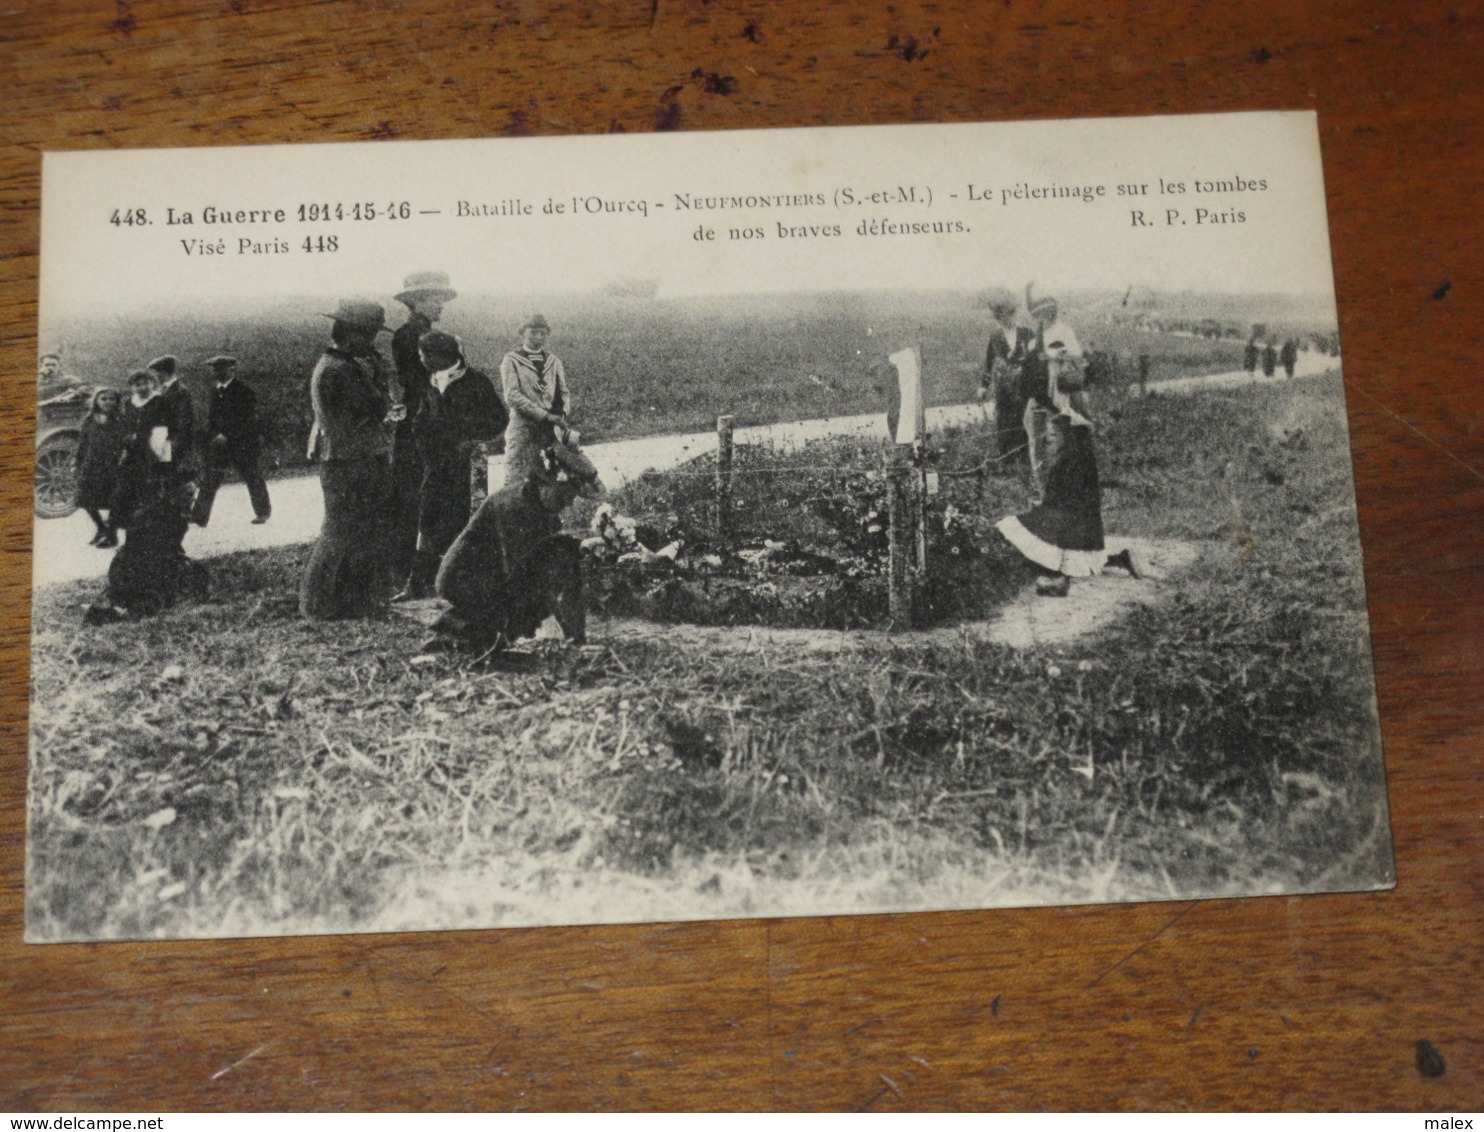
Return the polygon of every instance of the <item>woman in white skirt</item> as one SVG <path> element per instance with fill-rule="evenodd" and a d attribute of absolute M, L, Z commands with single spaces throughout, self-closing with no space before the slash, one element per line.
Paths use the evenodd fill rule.
<path fill-rule="evenodd" d="M 1100 501 L 1100 486 L 1085 388 L 1082 350 L 1072 328 L 1060 320 L 1057 300 L 1047 297 L 1031 303 L 1027 287 L 1028 310 L 1038 325 L 1033 362 L 1027 365 L 1031 395 L 1026 417 L 1037 409 L 1048 414 L 1045 471 L 1041 501 L 1029 511 L 1002 519 L 996 528 L 1028 560 L 1040 570 L 1036 592 L 1049 596 L 1066 596 L 1071 578 L 1094 576 L 1111 564 L 1138 578 L 1144 572 L 1127 548 L 1111 556 L 1106 553 Z"/>

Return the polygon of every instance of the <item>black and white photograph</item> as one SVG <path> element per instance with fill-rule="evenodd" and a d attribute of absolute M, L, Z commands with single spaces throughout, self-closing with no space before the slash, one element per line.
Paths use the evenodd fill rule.
<path fill-rule="evenodd" d="M 25 932 L 28 941 L 225 937 L 893 912 L 1388 889 L 1394 878 L 1316 117 L 1307 111 L 1150 118 L 46 154 L 43 172 Z"/>

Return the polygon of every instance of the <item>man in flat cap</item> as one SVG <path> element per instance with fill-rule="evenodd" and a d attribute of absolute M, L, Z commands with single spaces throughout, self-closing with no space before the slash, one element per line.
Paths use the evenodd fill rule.
<path fill-rule="evenodd" d="M 544 348 L 551 329 L 543 315 L 535 314 L 520 327 L 521 346 L 503 356 L 500 368 L 503 398 L 510 415 L 505 434 L 505 484 L 521 485 L 541 467 L 541 454 L 557 440 L 566 441 L 569 430 L 567 417 L 573 406 L 561 360 Z"/>
<path fill-rule="evenodd" d="M 321 534 L 309 557 L 301 581 L 300 614 L 313 620 L 373 616 L 384 611 L 391 592 L 389 528 L 393 431 L 405 415 L 400 386 L 375 348 L 375 337 L 386 330 L 384 308 L 373 300 L 343 299 L 331 315 L 331 341 L 314 368 L 309 386 L 314 417 L 309 440 L 309 456 L 320 463 L 325 515 Z"/>
<path fill-rule="evenodd" d="M 426 469 L 412 428 L 429 389 L 429 372 L 419 354 L 419 342 L 441 317 L 445 305 L 457 295 L 446 272 L 429 270 L 410 273 L 404 279 L 403 290 L 394 297 L 408 308 L 409 318 L 393 335 L 391 349 L 397 376 L 403 388 L 407 415 L 396 431 L 393 456 L 392 547 L 394 576 L 406 579 L 412 570 L 418 538 L 421 485 Z"/>
<path fill-rule="evenodd" d="M 191 518 L 198 526 L 205 527 L 209 521 L 216 494 L 228 467 L 233 467 L 246 485 L 254 514 L 253 524 L 266 523 L 271 515 L 271 505 L 267 487 L 259 467 L 260 447 L 260 428 L 256 412 L 256 398 L 252 389 L 236 376 L 237 359 L 227 355 L 218 355 L 206 360 L 212 370 L 215 383 L 209 410 L 204 449 L 204 465 Z"/>

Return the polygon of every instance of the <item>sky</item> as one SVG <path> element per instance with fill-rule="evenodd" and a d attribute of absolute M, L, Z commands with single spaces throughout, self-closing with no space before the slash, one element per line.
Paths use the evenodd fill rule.
<path fill-rule="evenodd" d="M 391 299 L 411 271 L 441 269 L 464 291 L 545 293 L 593 290 L 618 280 L 652 280 L 664 296 L 855 289 L 934 290 L 1037 283 L 1038 292 L 1126 288 L 1333 296 L 1316 119 L 1309 111 L 1013 123 L 61 153 L 43 159 L 41 321 L 244 296 L 305 295 Z"/>

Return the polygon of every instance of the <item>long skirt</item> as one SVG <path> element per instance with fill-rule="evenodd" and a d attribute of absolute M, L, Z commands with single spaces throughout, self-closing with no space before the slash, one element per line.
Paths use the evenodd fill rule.
<path fill-rule="evenodd" d="M 425 459 L 425 470 L 421 486 L 417 544 L 418 551 L 434 554 L 441 559 L 470 519 L 472 498 L 471 457 L 466 449 L 460 446 L 452 453 L 443 453 L 433 459 Z"/>
<path fill-rule="evenodd" d="M 321 482 L 324 499 L 324 519 L 321 534 L 311 553 L 300 581 L 300 614 L 312 620 L 370 616 L 386 609 L 392 587 L 389 506 L 391 491 L 391 468 L 386 457 L 349 460 L 327 460 L 321 466 Z"/>
<path fill-rule="evenodd" d="M 396 578 L 407 578 L 418 544 L 422 485 L 425 474 L 423 457 L 412 435 L 409 422 L 404 422 L 397 427 L 391 471 L 388 528 L 390 568 Z"/>
<path fill-rule="evenodd" d="M 1042 502 L 1030 511 L 1001 520 L 996 528 L 1030 561 L 1048 570 L 1075 578 L 1099 574 L 1106 558 L 1100 503 L 1100 487 L 1090 425 L 1070 425 L 1064 417 L 1056 419 L 1052 426 L 1060 435 L 1060 447 L 1047 470 Z"/>

